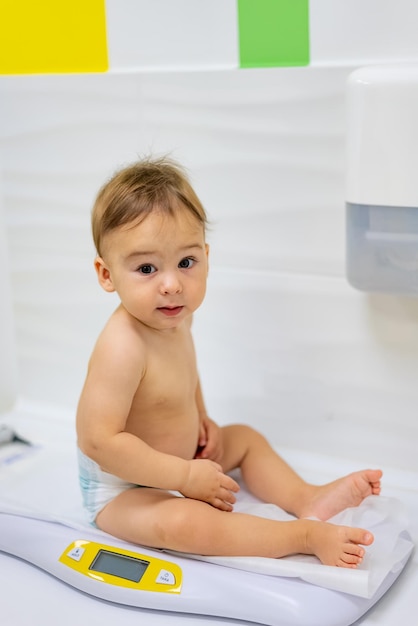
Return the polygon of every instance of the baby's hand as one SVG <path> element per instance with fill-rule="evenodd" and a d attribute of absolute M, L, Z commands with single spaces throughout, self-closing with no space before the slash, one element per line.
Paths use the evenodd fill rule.
<path fill-rule="evenodd" d="M 200 430 L 200 434 L 198 444 L 198 449 L 194 458 L 209 459 L 218 462 L 222 462 L 223 452 L 223 444 L 221 430 L 217 424 L 207 416 L 205 416 L 201 419 Z"/>
<path fill-rule="evenodd" d="M 194 459 L 189 462 L 189 471 L 184 486 L 180 489 L 180 493 L 186 497 L 204 501 L 221 510 L 226 511 L 232 511 L 236 499 L 232 492 L 239 492 L 239 485 L 230 477 L 222 472 L 222 467 L 213 461 L 202 459 Z"/>

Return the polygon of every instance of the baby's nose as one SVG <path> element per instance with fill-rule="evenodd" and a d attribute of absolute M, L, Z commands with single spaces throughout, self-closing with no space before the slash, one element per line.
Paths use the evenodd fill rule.
<path fill-rule="evenodd" d="M 167 294 L 171 294 L 180 293 L 182 289 L 181 283 L 177 274 L 173 272 L 164 274 L 161 284 L 161 289 L 162 293 Z"/>

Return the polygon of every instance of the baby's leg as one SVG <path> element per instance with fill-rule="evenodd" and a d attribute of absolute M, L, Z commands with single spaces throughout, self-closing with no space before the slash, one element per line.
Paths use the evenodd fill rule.
<path fill-rule="evenodd" d="M 383 473 L 379 470 L 362 470 L 323 486 L 312 485 L 305 482 L 272 448 L 268 442 L 261 434 L 249 427 L 240 425 L 234 425 L 222 428 L 225 449 L 223 468 L 227 472 L 236 467 L 240 467 L 244 480 L 251 492 L 263 500 L 277 505 L 298 517 L 316 517 L 322 520 L 328 519 L 346 508 L 359 505 L 367 495 L 380 494 L 380 479 Z"/>
<path fill-rule="evenodd" d="M 244 514 L 221 511 L 204 502 L 174 496 L 164 491 L 144 488 L 125 491 L 103 509 L 96 520 L 99 527 L 106 532 L 133 543 L 203 555 L 280 557 L 296 553 L 315 554 L 324 564 L 355 568 L 361 561 L 365 551 L 359 544 L 369 545 L 374 539 L 366 530 L 342 527 L 322 522 L 299 520 L 284 522 L 271 520 Z"/>

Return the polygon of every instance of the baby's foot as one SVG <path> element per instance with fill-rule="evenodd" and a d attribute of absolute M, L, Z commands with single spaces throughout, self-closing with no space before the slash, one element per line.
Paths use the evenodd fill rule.
<path fill-rule="evenodd" d="M 371 533 L 363 529 L 340 526 L 325 522 L 319 522 L 306 520 L 308 523 L 306 537 L 306 545 L 307 553 L 316 555 L 324 565 L 329 565 L 350 568 L 355 568 L 362 562 L 365 552 L 364 548 L 359 544 L 366 545 L 370 545 L 374 539 Z"/>
<path fill-rule="evenodd" d="M 348 475 L 342 478 L 322 486 L 311 486 L 311 494 L 299 517 L 315 517 L 321 520 L 327 520 L 343 510 L 347 508 L 357 506 L 369 495 L 379 495 L 381 488 L 380 480 L 382 476 L 382 470 L 362 470 Z"/>

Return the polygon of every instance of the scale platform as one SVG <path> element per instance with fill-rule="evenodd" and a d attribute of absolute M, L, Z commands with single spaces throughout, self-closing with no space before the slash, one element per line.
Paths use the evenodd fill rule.
<path fill-rule="evenodd" d="M 1 484 L 0 515 L 0 551 L 52 575 L 75 591 L 120 607 L 175 614 L 203 616 L 275 626 L 349 626 L 367 612 L 390 588 L 403 570 L 413 549 L 412 541 L 404 526 L 401 514 L 396 512 L 396 503 L 384 498 L 372 497 L 362 513 L 375 518 L 375 553 L 363 571 L 323 566 L 313 557 L 273 559 L 234 557 L 197 557 L 148 549 L 121 541 L 87 525 L 80 513 L 75 456 L 72 449 L 65 452 L 61 450 L 40 450 L 11 465 Z M 55 470 L 53 476 L 57 486 L 68 485 L 61 502 L 53 504 L 50 494 L 45 492 L 46 472 L 51 490 L 51 463 Z M 239 505 L 241 510 L 248 510 L 257 505 L 242 488 Z M 270 505 L 262 505 L 261 514 L 268 516 L 275 514 Z M 379 549 L 379 542 L 386 547 L 384 553 Z M 391 561 L 386 561 L 389 551 L 393 557 Z"/>
<path fill-rule="evenodd" d="M 97 598 L 132 607 L 236 619 L 273 626 L 347 626 L 357 620 L 388 590 L 402 570 L 404 563 L 396 571 L 389 574 L 371 599 L 362 598 L 310 584 L 298 579 L 258 574 L 183 557 L 174 557 L 158 551 L 135 547 L 110 537 L 98 539 L 97 533 L 82 532 L 54 522 L 7 514 L 0 514 L 0 549 L 44 570 L 74 588 Z"/>

